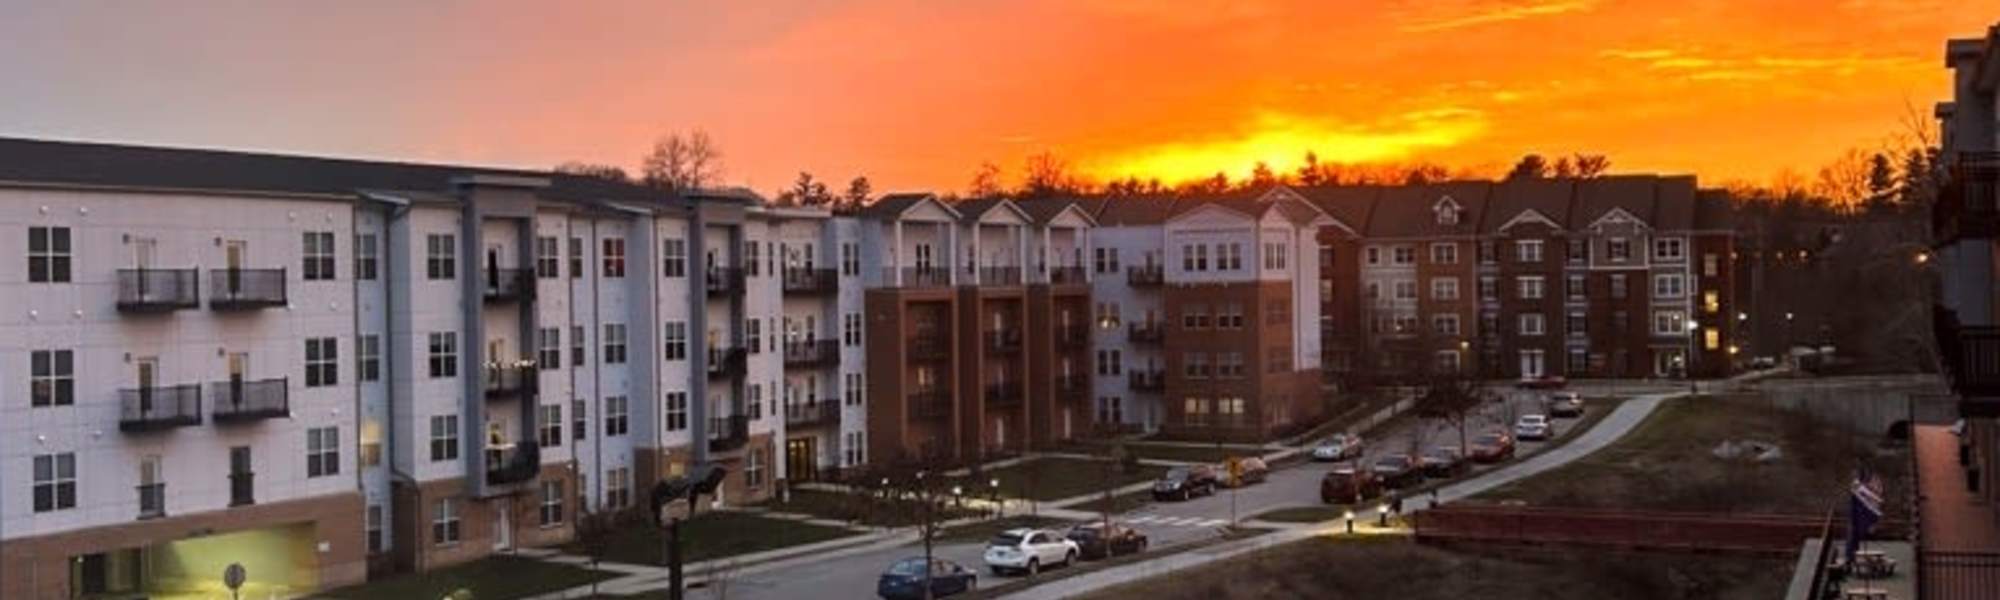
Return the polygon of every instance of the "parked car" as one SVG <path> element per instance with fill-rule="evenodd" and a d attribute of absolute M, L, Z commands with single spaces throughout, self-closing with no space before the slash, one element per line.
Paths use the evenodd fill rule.
<path fill-rule="evenodd" d="M 1329 470 L 1323 477 L 1320 488 L 1321 501 L 1330 504 L 1357 503 L 1379 495 L 1381 491 L 1381 482 L 1371 470 L 1360 467 L 1353 463 L 1347 463 Z"/>
<path fill-rule="evenodd" d="M 1044 565 L 1056 565 L 1069 566 L 1082 553 L 1077 543 L 1052 530 L 1022 528 L 1005 531 L 990 540 L 984 554 L 984 561 L 995 574 L 1011 571 L 1016 571 L 1032 575 L 1038 573 Z"/>
<path fill-rule="evenodd" d="M 1241 487 L 1265 481 L 1270 470 L 1268 466 L 1260 457 L 1239 457 L 1230 459 L 1224 463 L 1222 477 L 1222 484 L 1227 487 Z"/>
<path fill-rule="evenodd" d="M 1187 500 L 1195 496 L 1213 494 L 1219 483 L 1215 467 L 1204 464 L 1173 467 L 1153 484 L 1153 495 L 1156 500 L 1174 499 Z"/>
<path fill-rule="evenodd" d="M 1582 397 L 1579 393 L 1571 391 L 1561 391 L 1553 393 L 1547 404 L 1550 415 L 1559 418 L 1571 418 L 1580 416 L 1584 410 Z"/>
<path fill-rule="evenodd" d="M 1400 488 L 1421 480 L 1422 474 L 1415 460 L 1410 455 L 1397 453 L 1385 455 L 1378 458 L 1373 462 L 1370 468 L 1376 477 L 1380 479 L 1383 486 L 1390 488 Z"/>
<path fill-rule="evenodd" d="M 1312 459 L 1316 461 L 1329 462 L 1355 459 L 1360 457 L 1364 451 L 1364 444 L 1361 436 L 1350 434 L 1343 433 L 1334 435 L 1313 448 L 1311 455 Z"/>
<path fill-rule="evenodd" d="M 1775 357 L 1769 356 L 1760 356 L 1752 359 L 1749 363 L 1750 368 L 1756 370 L 1775 369 L 1778 365 L 1778 361 Z"/>
<path fill-rule="evenodd" d="M 920 556 L 900 560 L 890 566 L 880 577 L 878 583 L 878 596 L 886 600 L 920 600 L 924 598 L 925 560 Z M 932 597 L 939 598 L 970 592 L 976 588 L 977 574 L 956 563 L 946 560 L 938 559 L 931 561 L 930 576 Z"/>
<path fill-rule="evenodd" d="M 1482 463 L 1493 463 L 1511 458 L 1515 453 L 1515 441 L 1510 435 L 1502 431 L 1492 431 L 1474 438 L 1469 449 L 1468 456 L 1472 461 Z"/>
<path fill-rule="evenodd" d="M 1067 538 L 1078 544 L 1081 559 L 1091 560 L 1144 552 L 1149 542 L 1147 535 L 1121 523 L 1113 522 L 1107 525 L 1099 520 L 1075 526 L 1067 532 Z"/>
<path fill-rule="evenodd" d="M 1523 376 L 1517 383 L 1517 387 L 1525 389 L 1559 389 L 1565 387 L 1567 383 L 1564 377 L 1556 375 L 1544 375 L 1540 376 Z"/>
<path fill-rule="evenodd" d="M 1516 438 L 1523 440 L 1547 440 L 1552 434 L 1552 428 L 1547 416 L 1539 414 L 1528 414 L 1519 416 L 1514 426 L 1514 434 Z"/>
<path fill-rule="evenodd" d="M 1463 471 L 1466 466 L 1465 457 L 1461 447 L 1454 445 L 1447 445 L 1432 448 L 1426 451 L 1419 460 L 1420 467 L 1424 475 L 1428 477 L 1439 478 L 1451 477 Z"/>

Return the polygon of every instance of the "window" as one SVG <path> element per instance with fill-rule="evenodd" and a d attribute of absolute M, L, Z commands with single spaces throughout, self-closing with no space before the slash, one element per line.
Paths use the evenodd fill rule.
<path fill-rule="evenodd" d="M 74 404 L 75 376 L 73 350 L 37 350 L 31 352 L 30 397 L 32 407 L 69 406 Z"/>
<path fill-rule="evenodd" d="M 1268 270 L 1282 270 L 1288 268 L 1288 246 L 1284 243 L 1266 243 L 1263 247 L 1263 267 Z"/>
<path fill-rule="evenodd" d="M 1245 372 L 1243 354 L 1239 352 L 1226 352 L 1216 354 L 1216 364 L 1215 373 L 1218 378 L 1234 378 L 1239 379 L 1243 377 Z"/>
<path fill-rule="evenodd" d="M 71 230 L 67 227 L 30 227 L 28 239 L 28 282 L 33 283 L 65 283 L 71 281 L 71 265 L 72 257 Z"/>
<path fill-rule="evenodd" d="M 1431 296 L 1433 300 L 1451 301 L 1459 299 L 1458 278 L 1441 277 L 1431 279 Z"/>
<path fill-rule="evenodd" d="M 1703 291 L 1701 304 L 1703 312 L 1712 314 L 1720 311 L 1719 297 L 1719 293 L 1713 290 Z"/>
<path fill-rule="evenodd" d="M 683 321 L 670 321 L 665 323 L 663 331 L 663 359 L 667 361 L 683 361 L 687 359 L 688 348 L 687 323 Z"/>
<path fill-rule="evenodd" d="M 431 523 L 434 545 L 443 546 L 457 544 L 461 540 L 460 522 L 455 498 L 441 498 L 435 504 L 435 512 Z"/>
<path fill-rule="evenodd" d="M 558 238 L 551 236 L 536 237 L 536 246 L 535 261 L 537 277 L 543 279 L 553 279 L 560 276 L 560 248 Z"/>
<path fill-rule="evenodd" d="M 1393 320 L 1393 328 L 1396 333 L 1401 334 L 1409 334 L 1418 332 L 1418 318 L 1414 315 L 1396 315 Z"/>
<path fill-rule="evenodd" d="M 858 347 L 862 344 L 861 316 L 857 313 L 850 313 L 843 316 L 843 345 L 850 347 Z"/>
<path fill-rule="evenodd" d="M 367 550 L 369 554 L 379 554 L 385 550 L 384 525 L 384 513 L 381 505 L 369 505 L 366 510 L 365 525 Z"/>
<path fill-rule="evenodd" d="M 1458 224 L 1459 220 L 1459 209 L 1447 198 L 1446 202 L 1441 202 L 1434 207 L 1435 219 L 1436 223 L 1441 226 L 1454 226 Z"/>
<path fill-rule="evenodd" d="M 1614 332 L 1623 332 L 1627 330 L 1629 326 L 1629 317 L 1627 312 L 1622 310 L 1613 311 L 1612 320 L 1612 325 L 1611 327 Z"/>
<path fill-rule="evenodd" d="M 1370 300 L 1377 300 L 1382 298 L 1381 289 L 1381 285 L 1379 281 L 1370 281 L 1366 283 L 1364 297 Z"/>
<path fill-rule="evenodd" d="M 428 234 L 426 238 L 426 277 L 430 280 L 447 280 L 456 278 L 456 236 L 451 234 Z"/>
<path fill-rule="evenodd" d="M 1585 313 L 1580 311 L 1572 311 L 1567 314 L 1565 326 L 1565 331 L 1568 335 L 1579 337 L 1587 335 L 1587 317 Z"/>
<path fill-rule="evenodd" d="M 428 336 L 428 365 L 430 378 L 448 378 L 457 376 L 458 367 L 457 332 L 430 332 Z"/>
<path fill-rule="evenodd" d="M 336 475 L 340 472 L 339 441 L 338 427 L 327 427 L 311 428 L 307 430 L 307 446 L 308 478 Z"/>
<path fill-rule="evenodd" d="M 688 428 L 689 410 L 687 393 L 683 391 L 665 393 L 665 420 L 664 424 L 667 431 L 682 431 Z"/>
<path fill-rule="evenodd" d="M 1517 262 L 1528 263 L 1540 263 L 1543 258 L 1543 240 L 1519 240 L 1515 242 Z"/>
<path fill-rule="evenodd" d="M 563 422 L 561 414 L 561 404 L 545 404 L 540 406 L 536 424 L 537 432 L 537 443 L 544 448 L 560 447 L 562 443 L 562 436 Z"/>
<path fill-rule="evenodd" d="M 1398 300 L 1414 300 L 1418 298 L 1417 286 L 1415 280 L 1398 280 L 1394 282 L 1394 297 Z"/>
<path fill-rule="evenodd" d="M 1459 371 L 1461 367 L 1462 358 L 1459 352 L 1455 350 L 1440 350 L 1435 352 L 1434 357 L 1436 367 L 1439 372 L 1444 373 L 1455 373 Z"/>
<path fill-rule="evenodd" d="M 1481 276 L 1479 279 L 1479 294 L 1482 300 L 1496 300 L 1498 296 L 1497 293 L 1497 281 L 1495 277 L 1491 276 Z"/>
<path fill-rule="evenodd" d="M 1714 327 L 1710 327 L 1703 330 L 1703 345 L 1706 350 L 1710 351 L 1714 351 L 1719 349 L 1721 343 L 1720 330 Z"/>
<path fill-rule="evenodd" d="M 603 329 L 603 350 L 602 359 L 605 364 L 624 364 L 627 359 L 627 335 L 626 324 L 604 324 Z"/>
<path fill-rule="evenodd" d="M 1121 270 L 1118 248 L 1099 247 L 1094 249 L 1093 256 L 1093 266 L 1096 273 L 1114 273 Z"/>
<path fill-rule="evenodd" d="M 562 350 L 560 336 L 560 328 L 538 328 L 537 335 L 537 365 L 540 370 L 554 370 L 561 368 Z"/>
<path fill-rule="evenodd" d="M 687 245 L 685 240 L 679 239 L 668 239 L 663 242 L 662 260 L 663 268 L 663 276 L 673 278 L 685 277 L 687 272 Z"/>
<path fill-rule="evenodd" d="M 605 401 L 604 427 L 606 436 L 615 436 L 628 434 L 629 429 L 629 405 L 628 398 L 624 396 L 606 396 Z"/>
<path fill-rule="evenodd" d="M 588 438 L 589 423 L 585 400 L 575 398 L 572 402 L 571 411 L 571 439 L 580 441 Z"/>
<path fill-rule="evenodd" d="M 753 447 L 746 454 L 744 477 L 746 486 L 753 488 L 761 487 L 764 483 L 765 477 L 765 450 L 761 447 Z"/>
<path fill-rule="evenodd" d="M 1275 325 L 1283 325 L 1288 323 L 1291 319 L 1289 303 L 1284 299 L 1273 299 L 1266 302 L 1266 324 Z"/>
<path fill-rule="evenodd" d="M 379 258 L 378 237 L 373 234 L 357 234 L 355 238 L 355 280 L 370 281 L 377 279 L 379 272 Z"/>
<path fill-rule="evenodd" d="M 602 272 L 604 278 L 622 278 L 625 273 L 625 242 L 623 238 L 612 237 L 602 240 L 603 251 L 602 260 L 603 267 Z"/>
<path fill-rule="evenodd" d="M 302 238 L 303 244 L 301 277 L 307 281 L 330 280 L 335 279 L 334 236 L 333 232 L 304 232 Z"/>
<path fill-rule="evenodd" d="M 359 446 L 359 459 L 362 467 L 376 467 L 381 465 L 382 457 L 382 442 L 378 440 L 373 441 L 363 440 Z"/>
<path fill-rule="evenodd" d="M 1567 240 L 1567 261 L 1572 264 L 1584 263 L 1588 261 L 1589 249 L 1588 239 L 1576 238 Z"/>
<path fill-rule="evenodd" d="M 1215 323 L 1217 329 L 1241 329 L 1245 326 L 1244 311 L 1242 304 L 1231 303 L 1221 306 L 1217 311 Z"/>
<path fill-rule="evenodd" d="M 1456 264 L 1458 261 L 1458 246 L 1453 243 L 1436 243 L 1431 245 L 1431 262 L 1435 264 Z"/>
<path fill-rule="evenodd" d="M 560 525 L 564 520 L 564 494 L 561 480 L 547 480 L 540 483 L 541 497 L 539 514 L 541 526 L 546 527 Z"/>
<path fill-rule="evenodd" d="M 1186 353 L 1183 358 L 1185 378 L 1194 379 L 1204 378 L 1208 376 L 1208 355 L 1203 353 Z"/>
<path fill-rule="evenodd" d="M 1097 353 L 1097 374 L 1102 375 L 1122 375 L 1122 351 L 1117 349 L 1099 349 Z"/>
<path fill-rule="evenodd" d="M 1189 330 L 1206 329 L 1209 324 L 1208 305 L 1191 304 L 1182 307 L 1183 330 Z"/>
<path fill-rule="evenodd" d="M 1660 238 L 1653 241 L 1653 258 L 1657 261 L 1677 262 L 1685 259 L 1683 240 L 1679 238 Z"/>
<path fill-rule="evenodd" d="M 76 504 L 77 480 L 75 454 L 67 453 L 36 455 L 33 460 L 33 511 L 38 513 L 75 508 Z"/>
<path fill-rule="evenodd" d="M 858 245 L 851 243 L 843 243 L 841 246 L 841 264 L 842 274 L 848 276 L 859 276 L 860 272 L 859 251 Z"/>
<path fill-rule="evenodd" d="M 1683 275 L 1678 274 L 1660 274 L 1653 277 L 1653 298 L 1664 299 L 1681 298 L 1685 295 Z"/>
<path fill-rule="evenodd" d="M 861 373 L 849 373 L 844 375 L 845 380 L 843 388 L 844 402 L 850 406 L 859 406 L 864 396 L 863 378 Z"/>
<path fill-rule="evenodd" d="M 585 333 L 586 329 L 582 326 L 573 326 L 571 329 L 571 363 L 572 367 L 580 367 L 584 366 L 586 355 L 586 346 Z"/>
<path fill-rule="evenodd" d="M 583 271 L 585 246 L 581 237 L 569 237 L 568 241 L 570 278 L 574 279 L 582 277 Z"/>
<path fill-rule="evenodd" d="M 1539 336 L 1545 334 L 1545 323 L 1544 316 L 1539 313 L 1522 313 L 1518 317 L 1519 334 L 1525 336 Z"/>
<path fill-rule="evenodd" d="M 430 418 L 430 459 L 434 462 L 456 460 L 459 455 L 459 417 L 455 415 L 435 415 Z"/>
<path fill-rule="evenodd" d="M 1518 299 L 1540 299 L 1544 297 L 1545 287 L 1544 277 L 1539 276 L 1522 276 L 1517 279 L 1517 285 Z"/>
<path fill-rule="evenodd" d="M 1606 254 L 1608 259 L 1613 262 L 1622 262 L 1629 261 L 1631 257 L 1631 244 L 1630 240 L 1623 238 L 1612 238 L 1606 242 Z"/>
<path fill-rule="evenodd" d="M 372 382 L 379 381 L 381 377 L 381 337 L 376 334 L 365 334 L 357 337 L 357 380 L 363 382 Z"/>
<path fill-rule="evenodd" d="M 1218 260 L 1217 264 L 1218 270 L 1225 270 L 1234 271 L 1243 269 L 1242 245 L 1235 243 L 1230 243 L 1225 245 L 1221 244 L 1217 245 Z"/>
<path fill-rule="evenodd" d="M 1381 247 L 1371 246 L 1365 249 L 1365 264 L 1372 266 L 1380 265 L 1382 261 Z"/>
<path fill-rule="evenodd" d="M 1267 350 L 1266 373 L 1281 373 L 1290 372 L 1292 365 L 1292 354 L 1290 349 L 1285 347 L 1274 347 Z"/>
<path fill-rule="evenodd" d="M 1687 334 L 1685 315 L 1679 311 L 1656 311 L 1654 315 L 1654 323 L 1653 334 L 1661 336 L 1678 336 Z"/>
<path fill-rule="evenodd" d="M 1586 279 L 1584 275 L 1580 274 L 1571 274 L 1566 276 L 1565 289 L 1568 299 L 1573 300 L 1586 300 L 1587 292 Z"/>
<path fill-rule="evenodd" d="M 1432 316 L 1432 328 L 1434 334 L 1452 336 L 1461 334 L 1461 329 L 1459 315 L 1455 314 L 1437 314 Z"/>
<path fill-rule="evenodd" d="M 1490 240 L 1482 240 L 1477 243 L 1478 254 L 1480 262 L 1489 264 L 1497 262 L 1497 242 Z"/>
<path fill-rule="evenodd" d="M 611 508 L 624 508 L 630 505 L 631 500 L 630 483 L 630 469 L 621 467 L 610 469 L 606 475 L 606 483 L 605 504 Z"/>
<path fill-rule="evenodd" d="M 305 342 L 305 384 L 307 388 L 332 386 L 338 384 L 337 363 L 337 338 L 307 338 Z"/>
<path fill-rule="evenodd" d="M 1392 247 L 1392 262 L 1396 265 L 1413 265 L 1416 261 L 1416 252 L 1414 246 L 1402 245 Z"/>
<path fill-rule="evenodd" d="M 1619 274 L 1611 274 L 1609 277 L 1610 297 L 1614 299 L 1623 299 L 1627 297 L 1628 292 L 1627 275 L 1621 273 Z"/>
<path fill-rule="evenodd" d="M 1209 401 L 1205 399 L 1196 397 L 1189 397 L 1184 399 L 1184 419 L 1186 424 L 1198 426 L 1206 425 L 1208 421 L 1207 416 L 1209 409 Z"/>
<path fill-rule="evenodd" d="M 1707 277 L 1714 277 L 1718 276 L 1719 266 L 1719 259 L 1717 254 L 1713 253 L 1705 253 L 1703 256 L 1702 276 Z"/>

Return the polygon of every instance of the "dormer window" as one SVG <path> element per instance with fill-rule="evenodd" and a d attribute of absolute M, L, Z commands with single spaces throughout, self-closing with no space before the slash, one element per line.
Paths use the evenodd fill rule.
<path fill-rule="evenodd" d="M 1444 196 L 1433 207 L 1436 223 L 1441 226 L 1454 226 L 1458 224 L 1460 207 L 1450 196 Z"/>

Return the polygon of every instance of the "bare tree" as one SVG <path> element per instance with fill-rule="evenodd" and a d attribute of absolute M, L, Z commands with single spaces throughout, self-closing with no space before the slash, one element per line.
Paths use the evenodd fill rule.
<path fill-rule="evenodd" d="M 817 206 L 831 204 L 834 199 L 823 182 L 816 181 L 810 173 L 802 171 L 792 187 L 780 192 L 776 200 L 779 205 Z"/>
<path fill-rule="evenodd" d="M 1044 151 L 1027 157 L 1022 184 L 1022 193 L 1028 197 L 1046 197 L 1059 195 L 1081 193 L 1087 187 L 1068 162 L 1051 152 Z"/>
<path fill-rule="evenodd" d="M 1871 193 L 1869 184 L 1871 167 L 1871 159 L 1868 153 L 1858 148 L 1850 148 L 1818 171 L 1810 189 L 1813 194 L 1831 201 L 1835 206 L 1847 211 L 1851 211 L 1862 204 Z"/>
<path fill-rule="evenodd" d="M 945 473 L 950 466 L 940 459 L 927 459 L 900 463 L 886 468 L 880 477 L 889 511 L 910 510 L 909 503 L 914 503 L 917 530 L 924 549 L 925 577 L 923 582 L 924 598 L 931 599 L 933 587 L 929 565 L 934 561 L 936 540 L 947 514 L 944 503 L 951 498 L 951 483 Z"/>
<path fill-rule="evenodd" d="M 1506 178 L 1510 180 L 1521 179 L 1539 179 L 1547 177 L 1549 168 L 1545 159 L 1540 154 L 1530 154 L 1524 155 L 1508 174 Z"/>
<path fill-rule="evenodd" d="M 601 561 L 609 549 L 610 539 L 618 529 L 615 513 L 600 510 L 596 511 L 582 510 L 577 516 L 575 527 L 575 535 L 591 562 L 591 570 L 599 569 Z M 597 596 L 597 581 L 592 581 L 592 595 Z"/>
<path fill-rule="evenodd" d="M 1443 422 L 1457 430 L 1461 452 L 1468 447 L 1468 423 L 1485 401 L 1484 389 L 1480 381 L 1474 376 L 1460 372 L 1434 375 L 1426 392 L 1419 399 L 1415 409 L 1419 416 Z"/>
<path fill-rule="evenodd" d="M 697 129 L 687 133 L 672 133 L 658 138 L 650 152 L 642 158 L 643 181 L 648 185 L 675 190 L 688 190 L 707 186 L 719 180 L 722 166 L 722 154 L 705 131 Z"/>
<path fill-rule="evenodd" d="M 629 181 L 629 176 L 623 169 L 617 166 L 576 161 L 569 161 L 556 166 L 554 172 L 560 174 L 577 175 L 621 182 Z"/>
<path fill-rule="evenodd" d="M 1305 155 L 1302 163 L 1299 167 L 1295 179 L 1301 186 L 1317 186 L 1327 182 L 1315 152 L 1308 151 Z"/>
<path fill-rule="evenodd" d="M 849 184 L 841 200 L 847 210 L 858 210 L 871 199 L 872 189 L 872 184 L 866 176 L 856 176 Z"/>
<path fill-rule="evenodd" d="M 1594 179 L 1602 176 L 1608 172 L 1611 162 L 1607 156 L 1600 154 L 1591 154 L 1579 153 L 1574 156 L 1572 162 L 1575 172 L 1575 176 L 1580 179 Z"/>
<path fill-rule="evenodd" d="M 1004 194 L 1004 189 L 1001 167 L 990 161 L 980 163 L 968 186 L 967 195 L 973 198 L 984 198 L 997 197 Z"/>

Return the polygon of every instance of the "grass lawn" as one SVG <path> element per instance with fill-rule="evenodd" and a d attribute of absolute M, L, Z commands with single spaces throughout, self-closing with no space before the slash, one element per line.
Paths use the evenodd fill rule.
<path fill-rule="evenodd" d="M 1264 452 L 1262 448 L 1239 446 L 1188 446 L 1133 443 L 1126 445 L 1126 450 L 1142 459 L 1162 460 L 1184 462 L 1219 463 L 1230 457 L 1249 456 L 1261 456 Z"/>
<path fill-rule="evenodd" d="M 1418 545 L 1406 538 L 1385 536 L 1356 538 L 1310 538 L 1163 577 L 1154 577 L 1083 597 L 1092 600 L 1226 600 L 1260 598 L 1396 598 L 1400 600 L 1460 600 L 1466 598 L 1532 598 L 1550 600 L 1580 600 L 1606 598 L 1633 600 L 1708 598 L 1719 600 L 1758 599 L 1782 596 L 1791 575 L 1792 559 L 1625 552 L 1567 548 L 1447 549 Z"/>
<path fill-rule="evenodd" d="M 1154 480 L 1166 472 L 1166 467 L 1139 465 L 1134 471 L 1109 473 L 1102 461 L 1066 458 L 1039 458 L 966 477 L 963 484 L 969 494 L 983 495 L 994 479 L 999 481 L 998 491 L 1004 497 L 1049 501 L 1102 492 L 1110 475 L 1110 484 L 1117 487 Z"/>
<path fill-rule="evenodd" d="M 1250 519 L 1275 522 L 1290 523 L 1316 523 L 1340 518 L 1344 515 L 1347 508 L 1342 506 L 1321 505 L 1282 508 L 1255 515 Z"/>
<path fill-rule="evenodd" d="M 1669 400 L 1625 439 L 1567 466 L 1481 494 L 1480 500 L 1519 501 L 1544 506 L 1820 515 L 1847 490 L 1856 464 L 1867 464 L 1883 477 L 1885 498 L 1900 498 L 1908 460 L 1906 450 L 1882 450 L 1866 439 L 1838 428 L 1821 424 L 1804 415 L 1772 407 L 1751 395 Z M 1724 440 L 1754 440 L 1777 444 L 1784 457 L 1768 463 L 1718 459 L 1711 451 Z M 1907 518 L 1905 503 L 1885 503 L 1890 519 Z"/>
<path fill-rule="evenodd" d="M 494 556 L 469 563 L 425 573 L 404 575 L 390 579 L 320 593 L 316 597 L 334 598 L 346 600 L 370 600 L 384 598 L 435 599 L 459 589 L 469 589 L 477 600 L 503 600 L 538 595 L 613 578 L 616 574 L 510 556 Z"/>
<path fill-rule="evenodd" d="M 762 505 L 770 510 L 809 515 L 821 518 L 872 526 L 904 527 L 917 523 L 921 504 L 913 501 L 888 502 L 865 494 L 854 494 L 813 490 L 792 490 L 788 501 L 780 502 L 773 500 Z M 948 509 L 942 517 L 948 520 L 978 514 L 970 509 Z"/>
<path fill-rule="evenodd" d="M 684 564 L 830 540 L 857 534 L 849 530 L 742 512 L 709 512 L 681 524 L 682 546 L 687 552 Z M 663 532 L 656 527 L 640 525 L 617 528 L 611 532 L 602 561 L 650 565 L 662 564 Z M 580 555 L 589 555 L 581 543 L 573 543 L 564 548 L 565 552 Z"/>
<path fill-rule="evenodd" d="M 1066 529 L 1072 522 L 1068 520 L 1044 516 L 1017 515 L 1000 519 L 988 520 L 950 528 L 943 531 L 937 537 L 938 542 L 967 542 L 984 541 L 1003 531 L 1019 528 L 1039 528 Z"/>
<path fill-rule="evenodd" d="M 1153 501 L 1150 489 L 1136 492 L 1114 496 L 1108 505 L 1111 513 L 1116 514 L 1127 512 L 1149 504 Z M 1063 507 L 1073 510 L 1092 512 L 1103 512 L 1106 505 L 1105 500 L 1100 497 L 1089 501 Z"/>

